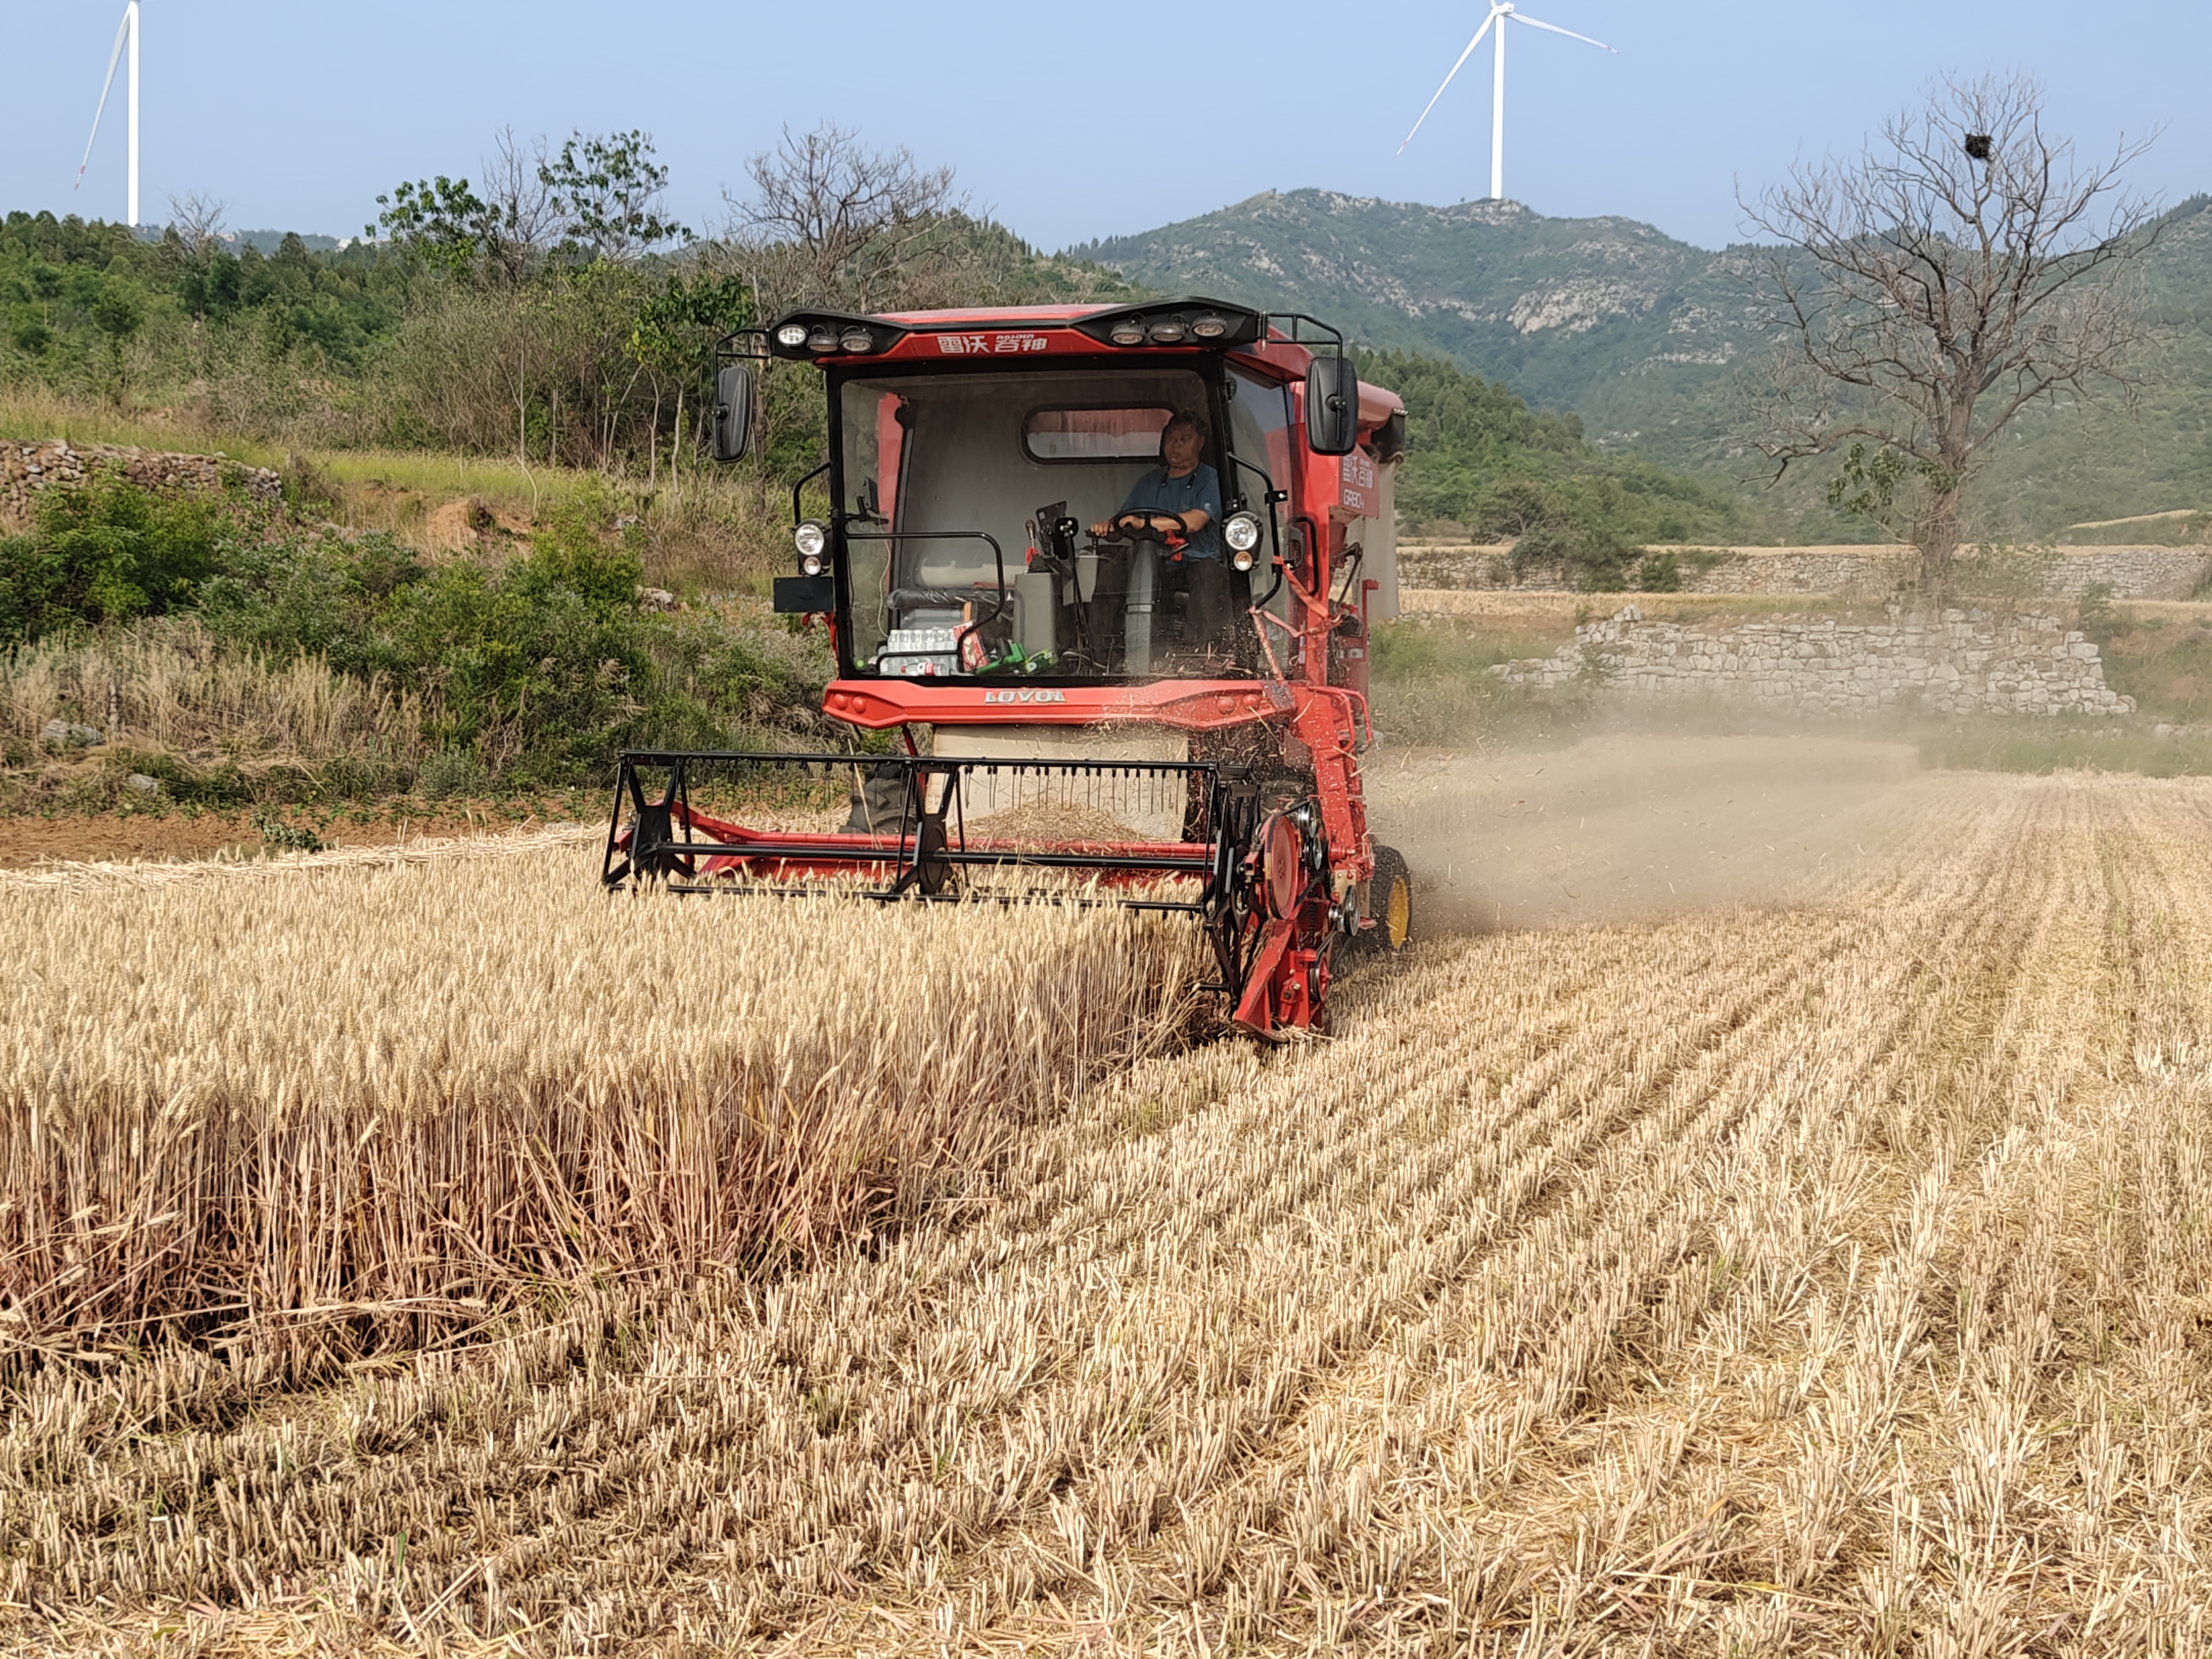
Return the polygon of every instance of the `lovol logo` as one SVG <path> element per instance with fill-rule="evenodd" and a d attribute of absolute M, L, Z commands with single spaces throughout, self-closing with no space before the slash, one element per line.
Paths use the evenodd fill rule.
<path fill-rule="evenodd" d="M 1045 689 L 1010 689 L 991 690 L 984 692 L 983 702 L 987 704 L 1037 703 L 1064 703 L 1066 700 L 1062 690 Z"/>

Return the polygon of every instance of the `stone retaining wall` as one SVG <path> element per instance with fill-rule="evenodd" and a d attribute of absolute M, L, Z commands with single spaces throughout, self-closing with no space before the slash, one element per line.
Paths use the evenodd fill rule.
<path fill-rule="evenodd" d="M 55 441 L 32 443 L 11 441 L 0 443 L 0 521 L 19 526 L 27 522 L 37 492 L 48 487 L 81 485 L 99 466 L 117 466 L 132 483 L 161 493 L 221 495 L 235 487 L 253 504 L 275 507 L 282 501 L 282 485 L 277 473 L 215 456 L 158 452 L 134 447 Z"/>
<path fill-rule="evenodd" d="M 1947 610 L 1933 617 L 1893 610 L 1884 623 L 1777 620 L 1700 627 L 1646 621 L 1632 604 L 1607 620 L 1577 627 L 1574 641 L 1549 658 L 1501 664 L 1491 672 L 1517 685 L 1553 686 L 1580 679 L 1631 693 L 1746 698 L 1768 706 L 1822 713 L 1869 712 L 1902 704 L 1945 713 L 2122 714 L 2134 712 L 2134 702 L 2106 687 L 2098 647 L 2046 615 L 1997 617 L 1978 611 Z"/>
<path fill-rule="evenodd" d="M 2047 591 L 2075 599 L 2093 582 L 2109 583 L 2113 599 L 2180 599 L 2191 597 L 2205 580 L 2212 557 L 2203 549 L 2130 546 L 2058 550 L 2055 576 Z"/>
<path fill-rule="evenodd" d="M 1829 594 L 1848 597 L 1876 597 L 1893 592 L 1910 570 L 1911 550 L 1894 547 L 1827 546 L 1796 548 L 1656 549 L 1676 554 L 1682 592 L 1718 593 Z M 2040 587 L 2050 596 L 2077 597 L 2093 582 L 2108 583 L 2116 599 L 2184 599 L 2204 580 L 2212 553 L 2203 548 L 2130 546 L 2057 549 L 2046 554 L 2051 567 Z M 1557 563 L 1534 563 L 1516 577 L 1512 570 L 1510 544 L 1401 544 L 1401 580 L 1407 586 L 1486 590 L 1559 591 L 1572 585 Z"/>

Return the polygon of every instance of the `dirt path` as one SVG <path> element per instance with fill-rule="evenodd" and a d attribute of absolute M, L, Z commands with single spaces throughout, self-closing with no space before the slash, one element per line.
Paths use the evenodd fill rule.
<path fill-rule="evenodd" d="M 1779 907 L 1704 908 L 1631 925 L 1461 936 L 1348 982 L 1338 1040 L 1273 1051 L 1231 1042 L 1133 1070 L 932 1220 L 768 1285 L 676 1297 L 611 1288 L 508 1340 L 297 1394 L 198 1360 L 45 1382 L 10 1399 L 0 1458 L 0 1601 L 148 1607 L 21 1624 L 25 1641 L 137 1643 L 164 1617 L 214 1651 L 320 1640 L 549 1651 L 978 1652 L 2081 1653 L 2203 1651 L 2212 1594 L 2212 1385 L 2200 1326 L 2212 1283 L 2210 787 L 1953 776 L 1876 781 L 1800 833 Z M 1571 774 L 1545 805 L 1590 799 L 1592 848 L 1629 846 L 1674 820 Z M 1478 824 L 1496 781 L 1425 805 L 1448 825 Z M 1778 807 L 1725 820 L 1735 839 L 1785 829 Z M 1872 850 L 1852 869 L 1820 856 L 1840 836 Z"/>
<path fill-rule="evenodd" d="M 47 863 L 148 860 L 198 860 L 220 855 L 255 856 L 265 847 L 263 834 L 246 812 L 170 812 L 0 817 L 0 869 L 31 867 Z M 291 818 L 331 847 L 380 847 L 427 836 L 506 832 L 534 820 L 528 809 L 456 804 L 447 810 L 369 816 L 366 822 L 304 813 Z"/>

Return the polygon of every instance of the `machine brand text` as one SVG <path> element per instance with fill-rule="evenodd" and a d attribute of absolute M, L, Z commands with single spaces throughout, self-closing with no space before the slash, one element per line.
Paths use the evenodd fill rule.
<path fill-rule="evenodd" d="M 941 333 L 936 337 L 940 355 L 999 355 L 1047 351 L 1049 344 L 1048 336 L 1032 332 L 1012 333 Z"/>
<path fill-rule="evenodd" d="M 983 701 L 986 704 L 1031 703 L 1065 703 L 1065 694 L 1056 689 L 1009 688 L 1001 690 L 990 690 L 984 691 Z"/>
<path fill-rule="evenodd" d="M 1378 483 L 1377 467 L 1373 459 L 1362 451 L 1356 450 L 1342 459 L 1340 471 L 1341 505 L 1360 516 L 1371 516 L 1375 507 L 1375 499 L 1371 493 Z"/>

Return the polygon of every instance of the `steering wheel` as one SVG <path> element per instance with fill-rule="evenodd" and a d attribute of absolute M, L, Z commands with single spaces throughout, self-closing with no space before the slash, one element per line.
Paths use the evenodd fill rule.
<path fill-rule="evenodd" d="M 1182 537 L 1188 534 L 1180 515 L 1159 510 L 1128 510 L 1115 514 L 1109 522 L 1109 529 L 1115 534 L 1133 540 L 1164 543 L 1170 535 Z"/>

